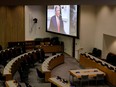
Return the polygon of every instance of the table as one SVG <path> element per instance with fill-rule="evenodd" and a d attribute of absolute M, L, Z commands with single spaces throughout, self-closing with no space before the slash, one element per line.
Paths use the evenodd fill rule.
<path fill-rule="evenodd" d="M 104 74 L 105 77 L 105 73 L 96 68 L 92 68 L 94 69 L 83 69 L 73 70 L 69 70 L 70 76 L 71 74 L 73 81 L 74 79 L 74 77 L 79 78 L 81 78 L 82 75 L 87 75 L 91 78 L 92 77 L 94 77 L 98 74 Z"/>

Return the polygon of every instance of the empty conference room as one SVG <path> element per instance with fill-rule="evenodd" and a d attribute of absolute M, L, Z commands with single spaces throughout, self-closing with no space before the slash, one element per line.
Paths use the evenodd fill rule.
<path fill-rule="evenodd" d="M 14 0 L 16 1 L 8 0 L 9 1 L 3 0 L 0 4 L 0 87 L 116 87 L 116 28 L 116 1 L 112 0 L 81 0 L 76 1 L 64 0 L 60 1 L 56 0 L 32 0 L 34 1 L 28 0 Z"/>

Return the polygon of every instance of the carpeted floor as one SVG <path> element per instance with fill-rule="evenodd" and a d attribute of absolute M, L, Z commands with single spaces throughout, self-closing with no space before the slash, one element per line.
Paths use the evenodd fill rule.
<path fill-rule="evenodd" d="M 67 80 L 69 80 L 69 70 L 74 69 L 78 69 L 82 68 L 76 60 L 76 59 L 69 56 L 70 55 L 65 54 L 65 63 L 60 65 L 56 67 L 52 70 L 52 77 L 57 76 L 59 76 Z M 51 83 L 46 83 L 45 84 L 44 79 L 42 79 L 38 78 L 36 70 L 36 68 L 40 68 L 41 64 L 40 63 L 36 63 L 34 68 L 30 68 L 30 71 L 28 76 L 28 80 L 29 84 L 33 87 L 51 87 Z M 20 83 L 22 87 L 26 87 L 25 84 L 20 82 L 20 77 L 18 72 L 14 75 L 14 79 L 15 79 Z M 110 86 L 109 86 L 105 84 L 106 85 L 101 85 L 97 86 L 97 87 L 112 87 Z M 96 87 L 96 86 L 96 85 L 91 85 L 93 86 L 83 86 L 86 87 Z M 2 82 L 0 82 L 0 87 L 4 87 Z"/>
<path fill-rule="evenodd" d="M 54 77 L 55 76 L 59 76 L 67 80 L 69 80 L 69 70 L 73 69 L 71 70 L 75 69 L 79 69 L 80 67 L 78 62 L 73 58 L 67 55 L 65 55 L 65 63 L 58 66 L 52 70 L 52 76 Z"/>

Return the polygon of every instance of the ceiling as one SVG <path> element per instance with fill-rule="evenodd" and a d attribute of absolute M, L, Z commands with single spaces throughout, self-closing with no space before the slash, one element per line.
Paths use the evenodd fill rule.
<path fill-rule="evenodd" d="M 2 0 L 0 3 L 0 5 L 42 5 L 55 4 L 74 4 L 87 5 L 116 5 L 116 0 Z"/>

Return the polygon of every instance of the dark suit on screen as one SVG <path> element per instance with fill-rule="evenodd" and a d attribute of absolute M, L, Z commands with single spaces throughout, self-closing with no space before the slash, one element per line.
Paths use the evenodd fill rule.
<path fill-rule="evenodd" d="M 50 21 L 50 23 L 49 30 L 51 31 L 60 33 L 65 34 L 63 21 L 61 16 L 59 17 L 60 21 L 60 32 L 58 32 L 58 29 L 57 22 L 55 14 L 54 17 L 53 15 Z"/>

